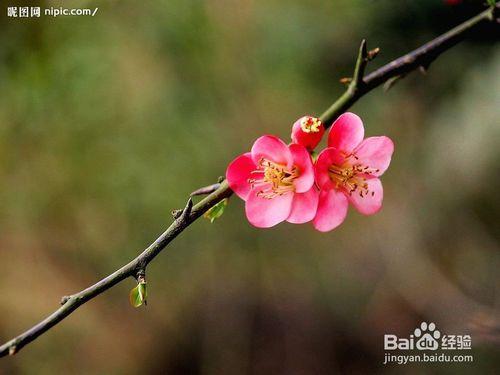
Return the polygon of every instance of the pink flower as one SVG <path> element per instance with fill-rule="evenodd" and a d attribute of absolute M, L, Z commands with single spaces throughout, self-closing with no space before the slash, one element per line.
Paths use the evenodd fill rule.
<path fill-rule="evenodd" d="M 299 144 L 305 147 L 311 151 L 316 147 L 321 140 L 324 133 L 325 129 L 320 119 L 314 117 L 308 116 L 304 116 L 295 122 L 292 128 L 292 135 L 291 133 L 292 142 Z"/>
<path fill-rule="evenodd" d="M 231 162 L 226 171 L 226 177 L 230 187 L 237 195 L 245 201 L 246 216 L 252 225 L 263 228 L 271 227 L 285 220 L 291 223 L 304 223 L 313 219 L 316 213 L 319 192 L 314 185 L 314 170 L 311 158 L 305 147 L 297 144 L 286 145 L 282 140 L 274 136 L 266 135 L 256 139 L 250 152 L 239 156 Z"/>
<path fill-rule="evenodd" d="M 344 113 L 333 124 L 328 137 L 328 147 L 320 153 L 315 165 L 315 178 L 320 191 L 319 202 L 316 216 L 313 222 L 315 228 L 320 231 L 328 231 L 334 229 L 343 222 L 347 214 L 349 201 L 361 214 L 370 215 L 379 211 L 382 205 L 383 195 L 383 188 L 379 178 L 389 166 L 394 148 L 393 142 L 389 138 L 384 136 L 364 138 L 364 129 L 362 121 L 358 116 L 352 113 Z"/>

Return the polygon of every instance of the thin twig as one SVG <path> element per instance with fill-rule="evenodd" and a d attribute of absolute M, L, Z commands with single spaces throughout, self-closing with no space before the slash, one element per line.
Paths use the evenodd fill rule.
<path fill-rule="evenodd" d="M 214 184 L 200 188 L 194 191 L 190 194 L 191 197 L 201 195 L 205 195 L 210 194 L 215 191 L 220 187 L 220 183 L 215 183 L 217 184 Z"/>
<path fill-rule="evenodd" d="M 364 76 L 365 69 L 368 62 L 368 55 L 366 43 L 366 39 L 363 39 L 360 45 L 358 55 L 355 66 L 353 77 L 348 89 L 355 90 L 361 89 L 364 84 L 363 80 Z"/>
<path fill-rule="evenodd" d="M 329 127 L 334 119 L 353 105 L 356 101 L 367 93 L 394 77 L 399 76 L 403 76 L 412 71 L 422 66 L 427 69 L 432 62 L 441 54 L 455 45 L 466 37 L 469 32 L 485 22 L 492 22 L 496 23 L 500 10 L 500 6 L 498 2 L 495 7 L 491 7 L 420 47 L 413 51 L 387 64 L 359 80 L 357 86 L 353 87 L 354 78 L 345 93 L 326 110 L 320 117 L 325 126 Z M 361 63 L 358 57 L 357 63 Z"/>
<path fill-rule="evenodd" d="M 137 277 L 138 272 L 145 272 L 146 266 L 175 238 L 185 229 L 208 210 L 223 199 L 229 197 L 232 193 L 226 181 L 220 181 L 220 186 L 214 191 L 194 206 L 190 198 L 185 208 L 176 212 L 174 221 L 153 243 L 134 259 L 97 283 L 75 294 L 64 297 L 61 302 L 62 306 L 46 318 L 20 335 L 0 346 L 0 357 L 8 354 L 12 355 L 60 322 L 80 306 L 129 277 Z M 354 76 L 345 93 L 322 115 L 321 119 L 326 126 L 330 126 L 331 122 L 364 95 L 393 77 L 405 74 L 421 66 L 426 67 L 442 53 L 463 39 L 467 33 L 485 21 L 495 21 L 498 14 L 498 5 L 481 13 L 421 47 L 399 58 L 364 77 L 364 72 L 367 62 L 371 59 L 366 50 L 366 42 L 362 42 L 356 65 Z"/>
<path fill-rule="evenodd" d="M 62 306 L 46 318 L 25 332 L 15 338 L 0 346 L 0 356 L 11 355 L 15 354 L 23 347 L 57 324 L 80 306 L 127 278 L 137 276 L 139 271 L 144 271 L 146 267 L 173 239 L 211 207 L 223 199 L 231 195 L 232 191 L 228 187 L 227 183 L 223 182 L 218 190 L 214 192 L 198 203 L 194 207 L 191 197 L 188 201 L 180 217 L 173 222 L 155 241 L 138 256 L 130 262 L 97 283 L 75 294 L 69 296 L 63 297 Z"/>

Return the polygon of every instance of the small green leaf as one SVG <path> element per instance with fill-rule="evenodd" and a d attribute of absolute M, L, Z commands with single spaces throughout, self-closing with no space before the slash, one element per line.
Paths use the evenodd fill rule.
<path fill-rule="evenodd" d="M 218 218 L 222 216 L 228 203 L 228 199 L 226 198 L 221 201 L 209 209 L 204 215 L 205 218 L 209 219 L 212 224 L 217 218 Z"/>
<path fill-rule="evenodd" d="M 496 0 L 487 0 L 487 2 L 490 6 L 495 7 L 496 3 Z"/>
<path fill-rule="evenodd" d="M 139 282 L 139 284 L 134 288 L 130 291 L 129 298 L 131 305 L 137 308 L 144 304 L 146 304 L 147 298 L 147 293 L 146 282 Z"/>

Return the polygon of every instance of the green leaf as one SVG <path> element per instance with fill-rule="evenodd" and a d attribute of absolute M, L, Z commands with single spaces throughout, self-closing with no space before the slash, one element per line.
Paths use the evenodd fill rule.
<path fill-rule="evenodd" d="M 129 298 L 131 305 L 137 308 L 144 304 L 146 304 L 147 297 L 147 293 L 146 282 L 140 282 L 137 286 L 130 291 Z"/>
<path fill-rule="evenodd" d="M 226 198 L 221 201 L 209 209 L 204 215 L 205 218 L 209 219 L 212 224 L 217 218 L 218 218 L 222 216 L 228 203 L 228 198 Z"/>
<path fill-rule="evenodd" d="M 496 0 L 487 0 L 487 2 L 490 6 L 494 7 L 496 4 Z"/>

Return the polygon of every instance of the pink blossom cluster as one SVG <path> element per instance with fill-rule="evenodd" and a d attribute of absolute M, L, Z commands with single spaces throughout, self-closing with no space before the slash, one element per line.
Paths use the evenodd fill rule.
<path fill-rule="evenodd" d="M 317 230 L 324 232 L 334 229 L 343 222 L 347 214 L 349 203 L 363 215 L 373 215 L 381 209 L 383 197 L 383 188 L 379 178 L 389 166 L 394 148 L 393 142 L 386 136 L 371 137 L 364 139 L 364 128 L 361 119 L 353 113 L 343 113 L 332 125 L 328 134 L 328 147 L 321 151 L 317 157 L 313 159 L 314 151 L 326 130 L 320 119 L 310 116 L 305 116 L 299 119 L 293 124 L 291 138 L 293 142 L 288 145 L 276 136 L 264 135 L 255 141 L 250 152 L 240 155 L 229 164 L 226 175 L 229 186 L 245 203 L 246 216 L 251 224 L 260 228 L 268 228 L 284 221 L 299 224 L 311 221 Z"/>

